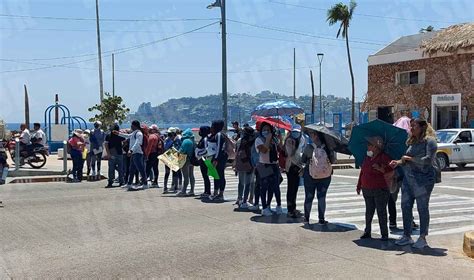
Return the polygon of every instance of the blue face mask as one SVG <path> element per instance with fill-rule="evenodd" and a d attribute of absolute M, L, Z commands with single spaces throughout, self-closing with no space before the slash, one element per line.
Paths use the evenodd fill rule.
<path fill-rule="evenodd" d="M 296 139 L 300 138 L 301 134 L 301 132 L 293 131 L 291 133 L 291 137 L 295 139 Z"/>
<path fill-rule="evenodd" d="M 269 131 L 262 131 L 262 135 L 263 137 L 267 137 L 270 133 Z"/>

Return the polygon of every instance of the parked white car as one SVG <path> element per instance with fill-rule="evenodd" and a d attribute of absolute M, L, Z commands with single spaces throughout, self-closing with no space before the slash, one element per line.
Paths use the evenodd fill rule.
<path fill-rule="evenodd" d="M 449 167 L 450 164 L 455 164 L 459 167 L 464 167 L 470 163 L 474 163 L 474 129 L 444 129 L 436 131 L 438 143 L 437 157 L 439 161 L 441 169 L 445 169 Z"/>

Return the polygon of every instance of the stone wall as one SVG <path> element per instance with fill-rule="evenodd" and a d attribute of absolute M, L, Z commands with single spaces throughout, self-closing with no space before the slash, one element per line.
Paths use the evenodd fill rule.
<path fill-rule="evenodd" d="M 447 94 L 462 93 L 462 106 L 467 106 L 469 112 L 468 121 L 474 120 L 474 81 L 471 77 L 471 66 L 474 61 L 474 53 L 468 54 L 461 54 L 442 57 L 438 57 L 395 63 L 376 65 L 370 65 L 368 68 L 368 92 L 365 106 L 365 110 L 374 110 L 381 106 L 385 106 L 404 107 L 413 110 L 428 108 L 431 116 L 431 94 Z M 425 70 L 425 83 L 420 85 L 395 85 L 396 72 L 420 70 Z"/>

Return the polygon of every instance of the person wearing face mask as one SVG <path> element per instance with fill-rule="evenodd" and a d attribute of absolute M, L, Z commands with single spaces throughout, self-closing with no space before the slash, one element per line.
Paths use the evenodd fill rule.
<path fill-rule="evenodd" d="M 99 120 L 94 123 L 94 128 L 91 133 L 90 137 L 91 149 L 91 168 L 93 177 L 97 175 L 101 177 L 101 163 L 103 152 L 103 147 L 105 140 L 105 132 L 101 128 L 102 124 Z"/>
<path fill-rule="evenodd" d="M 257 165 L 257 169 L 259 176 L 261 192 L 262 209 L 262 216 L 270 216 L 273 214 L 271 210 L 271 201 L 274 193 L 277 202 L 276 213 L 278 215 L 282 214 L 281 201 L 281 194 L 279 184 L 280 176 L 280 172 L 278 164 L 278 155 L 277 148 L 278 142 L 275 136 L 275 132 L 270 124 L 263 122 L 260 126 L 260 134 L 255 141 L 255 147 L 259 155 L 259 162 Z"/>
<path fill-rule="evenodd" d="M 367 155 L 362 164 L 356 191 L 359 196 L 362 191 L 366 206 L 365 219 L 366 224 L 364 233 L 361 237 L 361 239 L 371 238 L 371 225 L 375 211 L 377 211 L 378 219 L 382 238 L 380 239 L 387 242 L 388 238 L 387 211 L 387 205 L 390 195 L 389 188 L 385 178 L 386 174 L 392 171 L 392 169 L 389 165 L 391 158 L 383 152 L 383 141 L 381 137 L 377 136 L 373 137 L 367 138 Z"/>
<path fill-rule="evenodd" d="M 318 222 L 320 225 L 324 225 L 328 223 L 325 219 L 326 201 L 326 196 L 332 177 L 332 166 L 331 164 L 335 162 L 335 153 L 327 147 L 323 134 L 315 131 L 310 131 L 309 134 L 312 143 L 305 146 L 301 159 L 303 166 L 303 173 L 305 193 L 304 212 L 304 222 L 305 226 L 309 225 L 311 209 L 315 195 L 315 192 L 318 200 Z"/>
<path fill-rule="evenodd" d="M 299 175 L 302 168 L 301 160 L 301 156 L 303 152 L 303 149 L 306 143 L 305 139 L 302 135 L 301 130 L 301 126 L 295 125 L 292 129 L 285 140 L 284 147 L 285 154 L 286 156 L 285 169 L 287 176 L 288 187 L 287 188 L 287 200 L 288 216 L 292 218 L 298 218 L 299 212 L 296 208 L 296 201 L 297 195 L 300 179 Z"/>

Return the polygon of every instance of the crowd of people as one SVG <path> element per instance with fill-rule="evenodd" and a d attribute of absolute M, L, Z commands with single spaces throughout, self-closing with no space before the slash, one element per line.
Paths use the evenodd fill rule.
<path fill-rule="evenodd" d="M 163 185 L 163 194 L 174 193 L 180 197 L 195 196 L 195 186 L 194 167 L 199 168 L 204 184 L 204 191 L 199 198 L 223 202 L 226 185 L 225 169 L 228 165 L 228 158 L 232 157 L 232 168 L 238 177 L 238 192 L 235 204 L 241 209 L 260 212 L 262 216 L 280 215 L 284 213 L 280 188 L 285 173 L 287 178 L 287 216 L 294 219 L 302 217 L 305 225 L 309 227 L 313 202 L 317 198 L 318 225 L 326 226 L 326 197 L 331 184 L 335 154 L 326 142 L 323 133 L 313 130 L 304 130 L 296 123 L 287 134 L 265 121 L 256 124 L 254 129 L 246 123 L 241 129 L 236 121 L 233 125 L 234 133 L 232 139 L 223 131 L 225 123 L 221 120 L 213 121 L 210 126 L 199 127 L 199 138 L 197 142 L 191 129 L 183 130 L 171 127 L 162 136 L 157 125 L 146 126 L 135 119 L 128 130 L 121 130 L 116 123 L 105 133 L 100 122 L 95 122 L 93 131 L 76 129 L 68 142 L 68 149 L 73 161 L 73 182 L 81 182 L 85 162 L 88 176 L 100 176 L 104 148 L 108 159 L 108 181 L 106 188 L 122 186 L 131 192 L 159 186 L 159 156 L 170 149 L 175 149 L 179 154 L 187 156 L 180 170 L 173 170 L 166 164 Z M 429 226 L 429 204 L 430 196 L 437 178 L 436 155 L 437 143 L 434 132 L 429 123 L 422 119 L 411 119 L 403 115 L 394 125 L 404 128 L 409 134 L 407 141 L 408 148 L 404 156 L 399 159 L 390 158 L 386 152 L 383 138 L 377 136 L 367 138 L 367 155 L 363 161 L 355 192 L 363 195 L 366 207 L 365 219 L 366 225 L 361 239 L 372 238 L 372 218 L 377 211 L 382 242 L 389 239 L 389 228 L 396 229 L 396 203 L 400 188 L 403 220 L 403 236 L 395 243 L 399 245 L 412 245 L 416 248 L 423 248 L 427 246 L 426 238 Z M 413 218 L 413 208 L 415 200 L 420 220 L 420 236 L 415 243 L 411 237 L 413 228 L 417 226 Z M 299 187 L 303 182 L 305 199 L 302 212 L 298 210 L 296 200 Z M 213 176 L 213 191 L 211 187 L 210 168 L 206 161 L 211 163 L 216 172 Z M 271 208 L 273 197 L 276 201 L 276 208 Z M 171 185 L 167 184 L 171 174 Z M 390 217 L 387 220 L 387 206 Z"/>

